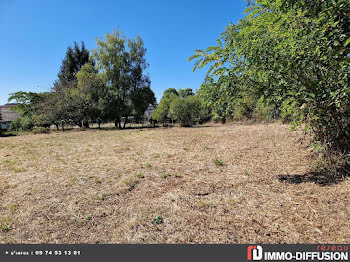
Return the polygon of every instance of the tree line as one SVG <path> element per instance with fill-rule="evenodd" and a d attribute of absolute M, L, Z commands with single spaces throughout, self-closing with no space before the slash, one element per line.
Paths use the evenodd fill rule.
<path fill-rule="evenodd" d="M 49 92 L 38 93 L 30 92 L 17 92 L 10 95 L 9 101 L 14 100 L 18 103 L 14 109 L 20 112 L 21 117 L 12 123 L 12 129 L 30 129 L 34 126 L 47 127 L 54 125 L 63 129 L 68 124 L 89 127 L 90 123 L 95 123 L 114 122 L 116 127 L 124 129 L 131 115 L 135 121 L 142 121 L 144 113 L 150 104 L 156 105 L 155 95 L 150 87 L 151 81 L 146 71 L 149 66 L 145 59 L 146 49 L 140 36 L 133 39 L 126 38 L 119 30 L 110 34 L 106 34 L 105 39 L 96 40 L 97 47 L 91 51 L 87 50 L 83 42 L 79 45 L 75 42 L 73 47 L 68 47 L 60 68 L 57 79 Z"/>
<path fill-rule="evenodd" d="M 251 119 L 259 114 L 272 119 L 280 117 L 291 121 L 292 127 L 305 126 L 307 131 L 312 133 L 314 140 L 314 148 L 332 169 L 332 173 L 350 175 L 350 27 L 350 0 L 334 0 L 330 1 L 316 0 L 256 0 L 248 2 L 245 17 L 236 24 L 231 23 L 221 35 L 216 45 L 203 50 L 198 49 L 189 60 L 195 60 L 194 70 L 209 66 L 207 76 L 198 92 L 204 104 L 211 109 L 215 117 L 223 120 L 241 115 Z"/>
<path fill-rule="evenodd" d="M 193 90 L 189 88 L 185 89 L 180 89 L 170 88 L 165 90 L 158 106 L 152 114 L 152 119 L 160 123 L 172 123 L 176 122 L 183 126 L 191 126 L 197 123 L 201 124 L 206 121 L 210 120 L 211 116 L 210 112 L 207 107 L 204 106 L 199 96 L 194 93 Z"/>

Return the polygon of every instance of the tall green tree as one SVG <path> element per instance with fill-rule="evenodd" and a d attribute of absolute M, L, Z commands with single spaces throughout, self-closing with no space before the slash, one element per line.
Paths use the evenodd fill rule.
<path fill-rule="evenodd" d="M 82 117 L 86 127 L 88 127 L 88 121 L 98 122 L 100 127 L 100 125 L 104 118 L 102 106 L 103 96 L 105 92 L 105 80 L 101 74 L 98 74 L 98 72 L 92 64 L 86 63 L 76 75 L 78 82 L 77 88 L 71 90 L 70 94 L 79 113 Z"/>
<path fill-rule="evenodd" d="M 86 48 L 84 42 L 81 43 L 81 48 L 75 41 L 73 47 L 69 46 L 67 49 L 66 53 L 61 65 L 58 75 L 58 83 L 57 88 L 64 88 L 68 83 L 72 82 L 76 82 L 76 76 L 77 74 L 83 66 L 85 64 L 89 62 L 89 52 Z"/>
<path fill-rule="evenodd" d="M 97 39 L 97 47 L 93 52 L 97 67 L 106 79 L 106 90 L 103 101 L 104 104 L 103 109 L 108 119 L 115 122 L 116 127 L 122 128 L 122 119 L 124 116 L 124 128 L 128 118 L 132 113 L 135 108 L 136 97 L 140 89 L 150 86 L 150 81 L 148 75 L 144 73 L 148 66 L 145 59 L 146 50 L 143 41 L 139 36 L 134 39 L 127 39 L 120 31 L 115 31 L 105 36 L 105 40 L 101 39 Z"/>
<path fill-rule="evenodd" d="M 275 0 L 252 0 L 246 10 L 246 16 L 235 25 L 230 24 L 219 40 L 217 46 L 207 48 L 205 51 L 199 50 L 189 59 L 196 59 L 194 69 L 201 68 L 210 63 L 210 69 L 208 73 L 218 84 L 222 81 L 234 83 L 231 88 L 233 93 L 246 92 L 252 92 L 266 101 L 282 109 L 284 115 L 292 119 L 295 127 L 305 122 L 308 129 L 312 131 L 315 139 L 324 148 L 323 152 L 330 161 L 334 163 L 333 167 L 339 166 L 349 166 L 348 158 L 350 151 L 350 91 L 349 87 L 350 77 L 349 71 L 350 65 L 350 2 L 346 0 L 322 1 L 287 0 L 283 1 Z M 343 156 L 336 164 L 332 159 L 339 154 Z"/>
<path fill-rule="evenodd" d="M 13 110 L 19 112 L 20 116 L 13 124 L 12 127 L 13 130 L 18 130 L 20 129 L 25 130 L 29 130 L 33 128 L 35 124 L 35 115 L 38 114 L 39 105 L 43 98 L 42 93 L 28 92 L 20 91 L 15 93 L 10 94 L 8 101 L 13 101 L 17 104 L 10 110 Z"/>
<path fill-rule="evenodd" d="M 179 96 L 183 98 L 184 98 L 188 96 L 193 96 L 194 94 L 193 90 L 191 88 L 187 88 L 185 89 L 179 89 L 178 92 Z"/>
<path fill-rule="evenodd" d="M 15 93 L 11 93 L 8 99 L 9 102 L 13 101 L 17 104 L 13 107 L 13 110 L 18 111 L 22 117 L 31 117 L 36 113 L 36 109 L 37 105 L 41 99 L 41 98 L 40 94 L 33 92 L 28 92 L 20 91 Z"/>
<path fill-rule="evenodd" d="M 160 122 L 166 122 L 168 118 L 175 120 L 174 119 L 174 113 L 173 115 L 171 111 L 169 115 L 169 112 L 170 106 L 172 102 L 178 98 L 179 98 L 178 92 L 174 88 L 170 88 L 165 90 L 157 108 L 152 112 L 152 118 Z"/>

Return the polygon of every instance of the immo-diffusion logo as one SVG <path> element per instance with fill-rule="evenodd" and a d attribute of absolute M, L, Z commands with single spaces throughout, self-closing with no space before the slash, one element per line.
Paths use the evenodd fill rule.
<path fill-rule="evenodd" d="M 267 251 L 263 252 L 263 248 L 259 245 L 250 245 L 247 249 L 247 261 L 257 261 L 261 260 L 266 261 L 348 261 L 349 257 L 348 248 L 349 247 L 341 245 L 337 246 L 333 245 L 329 248 L 323 247 L 322 245 L 320 249 L 318 246 L 316 250 L 308 251 L 294 251 L 292 247 L 290 251 Z"/>
<path fill-rule="evenodd" d="M 247 256 L 248 260 L 261 260 L 263 257 L 263 250 L 261 246 L 257 245 L 258 246 L 248 246 L 247 251 Z"/>

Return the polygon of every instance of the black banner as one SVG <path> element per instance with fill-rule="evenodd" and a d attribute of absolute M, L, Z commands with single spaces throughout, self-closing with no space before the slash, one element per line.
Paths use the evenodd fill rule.
<path fill-rule="evenodd" d="M 203 262 L 208 261 L 277 261 L 349 261 L 349 246 L 345 244 L 293 245 L 261 245 L 257 244 L 245 245 L 140 245 L 40 245 L 6 245 L 0 245 L 0 261 L 97 261 L 150 261 L 154 262 L 159 261 L 199 261 Z"/>

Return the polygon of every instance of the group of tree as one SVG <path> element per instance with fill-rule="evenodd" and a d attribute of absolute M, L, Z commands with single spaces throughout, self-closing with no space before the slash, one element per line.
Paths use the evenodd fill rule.
<path fill-rule="evenodd" d="M 152 119 L 162 123 L 166 123 L 170 122 L 172 123 L 176 122 L 183 126 L 190 126 L 197 123 L 201 123 L 210 119 L 210 115 L 207 109 L 203 105 L 199 97 L 190 88 L 186 89 L 178 89 L 170 88 L 165 90 L 158 106 L 152 114 Z"/>
<path fill-rule="evenodd" d="M 97 39 L 97 47 L 89 52 L 82 41 L 81 48 L 76 42 L 73 47 L 68 47 L 58 74 L 58 78 L 49 92 L 38 93 L 18 92 L 11 95 L 9 100 L 15 100 L 18 104 L 14 109 L 20 112 L 21 117 L 13 123 L 13 127 L 18 124 L 24 129 L 29 129 L 34 126 L 48 127 L 54 124 L 57 128 L 70 124 L 88 128 L 90 123 L 114 122 L 116 127 L 124 128 L 130 116 L 136 121 L 142 121 L 144 113 L 150 104 L 156 104 L 156 100 L 153 92 L 150 87 L 150 77 L 145 73 L 148 65 L 145 59 L 146 50 L 140 36 L 133 39 L 126 38 L 121 32 L 115 31 L 102 39 Z"/>
<path fill-rule="evenodd" d="M 243 112 L 250 114 L 263 109 L 272 117 L 279 115 L 292 121 L 293 128 L 302 124 L 312 133 L 319 150 L 335 171 L 342 170 L 343 174 L 350 174 L 350 38 L 350 0 L 334 0 L 330 1 L 318 0 L 256 0 L 248 2 L 245 17 L 234 24 L 227 26 L 225 31 L 217 41 L 217 45 L 204 50 L 196 50 L 195 54 L 190 58 L 196 60 L 194 70 L 210 65 L 207 77 L 199 91 L 204 103 L 211 108 L 214 113 L 223 118 L 234 115 L 238 108 L 243 108 Z"/>

